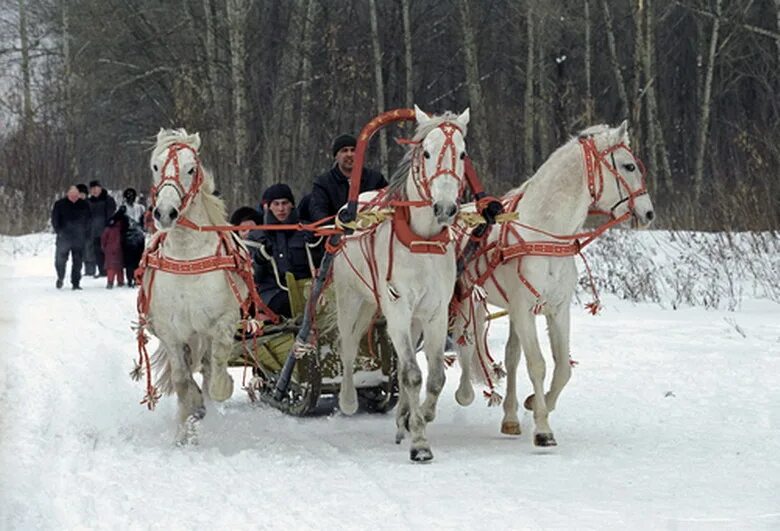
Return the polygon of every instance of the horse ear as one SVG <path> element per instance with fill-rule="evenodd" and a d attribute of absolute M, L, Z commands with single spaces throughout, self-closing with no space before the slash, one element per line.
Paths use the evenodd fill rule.
<path fill-rule="evenodd" d="M 617 129 L 616 134 L 616 138 L 617 142 L 626 141 L 628 140 L 627 134 L 628 130 L 628 121 L 624 120 Z"/>
<path fill-rule="evenodd" d="M 416 120 L 418 125 L 422 125 L 430 121 L 430 117 L 415 104 L 414 108 L 415 112 Z"/>
<path fill-rule="evenodd" d="M 201 139 L 198 131 L 198 133 L 193 134 L 193 142 L 192 147 L 197 151 L 198 151 L 201 144 Z"/>
<path fill-rule="evenodd" d="M 165 129 L 161 127 L 158 133 L 157 134 L 157 143 L 159 144 L 162 139 L 165 135 Z"/>
<path fill-rule="evenodd" d="M 463 111 L 463 113 L 458 116 L 457 120 L 461 125 L 465 127 L 469 123 L 470 117 L 470 108 L 468 108 Z"/>

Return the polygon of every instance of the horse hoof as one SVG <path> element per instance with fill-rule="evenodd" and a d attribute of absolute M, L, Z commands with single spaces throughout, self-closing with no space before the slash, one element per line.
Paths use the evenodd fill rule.
<path fill-rule="evenodd" d="M 426 411 L 423 416 L 424 419 L 426 423 L 429 423 L 434 421 L 435 420 L 436 412 L 432 410 L 428 411 Z"/>
<path fill-rule="evenodd" d="M 349 416 L 355 414 L 358 408 L 358 404 L 356 396 L 351 399 L 347 399 L 342 392 L 339 397 L 339 407 L 342 413 Z"/>
<path fill-rule="evenodd" d="M 200 421 L 205 417 L 205 407 L 199 407 L 191 414 L 187 418 L 181 426 L 180 426 L 176 441 L 176 446 L 180 447 L 193 446 L 198 446 L 199 425 Z"/>
<path fill-rule="evenodd" d="M 467 391 L 461 392 L 461 389 L 458 389 L 455 394 L 455 397 L 458 404 L 462 406 L 466 406 L 470 405 L 473 401 L 475 396 L 472 388 Z"/>
<path fill-rule="evenodd" d="M 534 437 L 534 445 L 540 447 L 548 447 L 557 446 L 557 443 L 552 433 L 537 433 Z"/>
<path fill-rule="evenodd" d="M 417 463 L 421 463 L 430 462 L 433 458 L 432 451 L 428 448 L 412 448 L 410 451 L 410 460 Z"/>
<path fill-rule="evenodd" d="M 395 442 L 396 444 L 400 444 L 403 440 L 405 437 L 405 433 L 403 430 L 399 429 L 396 434 L 395 438 Z"/>
<path fill-rule="evenodd" d="M 534 410 L 533 403 L 535 394 L 531 394 L 525 399 L 524 404 L 523 403 L 524 407 L 527 411 L 532 411 Z"/>
<path fill-rule="evenodd" d="M 209 386 L 209 395 L 212 400 L 219 402 L 225 401 L 232 396 L 233 390 L 233 378 L 226 372 L 223 374 L 218 373 L 212 377 Z"/>
<path fill-rule="evenodd" d="M 501 433 L 509 435 L 521 435 L 521 428 L 519 422 L 510 421 L 502 422 L 501 429 Z"/>

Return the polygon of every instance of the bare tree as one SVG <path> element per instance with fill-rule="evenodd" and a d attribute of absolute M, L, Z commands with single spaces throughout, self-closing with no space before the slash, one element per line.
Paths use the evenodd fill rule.
<path fill-rule="evenodd" d="M 592 93 L 592 83 L 591 79 L 592 61 L 591 23 L 590 12 L 590 0 L 584 0 L 585 54 L 584 62 L 586 91 L 585 102 L 585 121 L 588 125 L 592 124 L 594 116 L 594 105 Z"/>
<path fill-rule="evenodd" d="M 249 133 L 247 117 L 248 101 L 246 77 L 246 25 L 250 7 L 249 0 L 227 0 L 227 13 L 231 58 L 231 71 L 233 102 L 232 123 L 234 135 L 234 170 L 236 178 L 233 182 L 234 197 L 241 197 L 245 192 L 248 185 L 250 170 L 248 162 L 249 144 Z"/>
<path fill-rule="evenodd" d="M 489 161 L 490 157 L 488 146 L 484 141 L 486 118 L 486 110 L 483 104 L 482 89 L 481 90 L 478 60 L 477 39 L 473 24 L 474 20 L 471 13 L 470 0 L 459 0 L 460 20 L 462 25 L 465 74 L 467 91 L 469 96 L 472 121 L 472 126 L 469 133 L 471 140 L 470 144 L 477 148 L 473 151 L 479 154 L 482 160 Z"/>
<path fill-rule="evenodd" d="M 708 54 L 704 84 L 702 90 L 702 96 L 699 107 L 699 127 L 697 133 L 697 142 L 693 181 L 694 181 L 694 196 L 697 203 L 700 198 L 703 184 L 704 160 L 709 131 L 711 104 L 712 84 L 718 45 L 722 0 L 716 0 L 715 8 L 717 16 L 713 22 Z"/>
<path fill-rule="evenodd" d="M 21 61 L 20 66 L 22 75 L 23 121 L 26 131 L 32 126 L 33 120 L 31 77 L 30 50 L 30 45 L 28 35 L 27 13 L 25 0 L 18 0 L 18 27 L 20 42 L 20 47 Z"/>
<path fill-rule="evenodd" d="M 369 0 L 369 10 L 374 68 L 375 91 L 377 110 L 377 115 L 385 111 L 384 83 L 382 69 L 382 53 L 378 28 L 376 0 Z M 382 171 L 384 175 L 389 175 L 388 156 L 386 129 L 380 130 L 380 158 Z"/>
<path fill-rule="evenodd" d="M 602 4 L 605 20 L 605 27 L 610 55 L 610 61 L 618 91 L 622 116 L 627 119 L 630 117 L 629 110 L 629 100 L 626 93 L 626 89 L 618 55 L 611 11 L 607 0 L 602 0 Z"/>
<path fill-rule="evenodd" d="M 535 45 L 535 34 L 533 2 L 528 1 L 526 11 L 527 47 L 525 77 L 525 86 L 523 110 L 524 136 L 524 169 L 526 174 L 530 175 L 535 168 L 534 151 L 535 140 L 534 135 L 534 127 L 535 119 L 534 104 L 535 100 L 534 95 L 534 69 L 535 61 L 534 57 Z"/>
<path fill-rule="evenodd" d="M 414 104 L 414 86 L 413 82 L 414 78 L 413 63 L 412 33 L 411 29 L 410 12 L 410 0 L 401 0 L 404 35 L 404 59 L 405 81 L 405 104 L 407 108 L 411 108 Z M 780 12 L 779 10 L 778 22 L 780 25 Z"/>

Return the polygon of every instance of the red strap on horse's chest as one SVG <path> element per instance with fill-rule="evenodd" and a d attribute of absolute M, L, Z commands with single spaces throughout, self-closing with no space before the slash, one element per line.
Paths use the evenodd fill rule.
<path fill-rule="evenodd" d="M 413 253 L 418 254 L 433 254 L 442 255 L 447 253 L 447 246 L 451 241 L 449 229 L 445 227 L 441 232 L 429 238 L 424 238 L 413 232 L 409 223 L 410 212 L 408 207 L 404 206 L 400 206 L 395 208 L 392 222 L 395 235 L 401 243 Z"/>

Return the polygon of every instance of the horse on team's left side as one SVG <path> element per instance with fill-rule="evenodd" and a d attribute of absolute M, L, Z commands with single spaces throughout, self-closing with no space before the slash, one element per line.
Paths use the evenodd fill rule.
<path fill-rule="evenodd" d="M 630 220 L 636 225 L 647 226 L 654 218 L 654 209 L 645 185 L 643 166 L 630 149 L 626 121 L 617 128 L 600 125 L 588 128 L 556 150 L 531 178 L 520 187 L 508 192 L 503 199 L 506 211 L 517 213 L 517 221 L 494 227 L 479 253 L 465 265 L 463 281 L 479 288 L 469 296 L 465 296 L 454 316 L 453 332 L 457 341 L 463 374 L 455 398 L 462 406 L 473 402 L 472 373 L 489 382 L 492 369 L 485 339 L 486 313 L 482 294 L 490 304 L 506 309 L 510 319 L 509 335 L 505 352 L 507 387 L 501 431 L 506 434 L 520 435 L 516 374 L 522 350 L 534 392 L 525 401 L 525 407 L 533 412 L 535 427 L 534 445 L 553 446 L 557 444 L 548 421 L 549 412 L 554 411 L 559 395 L 571 376 L 569 352 L 570 332 L 570 308 L 577 281 L 575 258 L 583 245 L 612 225 Z M 536 319 L 540 314 L 545 316 L 554 363 L 554 370 L 549 390 L 544 392 L 545 364 L 537 336 Z M 597 230 L 582 232 L 588 213 L 593 210 L 610 215 L 612 219 Z"/>
<path fill-rule="evenodd" d="M 415 107 L 417 128 L 405 158 L 390 182 L 386 196 L 395 207 L 393 219 L 384 221 L 367 233 L 344 237 L 343 249 L 335 256 L 333 264 L 333 288 L 336 295 L 343 375 L 339 397 L 340 410 L 348 415 L 357 410 L 357 396 L 353 378 L 353 369 L 359 342 L 375 314 L 380 310 L 386 319 L 388 332 L 399 360 L 399 403 L 396 416 L 397 429 L 396 442 L 400 443 L 407 431 L 411 434 L 410 459 L 417 462 L 429 461 L 434 457 L 424 431 L 426 424 L 434 419 L 437 401 L 444 383 L 444 348 L 447 330 L 447 308 L 454 288 L 456 273 L 455 247 L 450 231 L 459 211 L 459 199 L 466 182 L 464 171 L 466 153 L 465 138 L 469 115 L 468 109 L 458 116 L 452 113 L 430 117 Z M 416 359 L 416 345 L 423 334 L 428 370 L 425 401 L 420 405 L 422 373 Z M 361 194 L 361 202 L 374 193 Z"/>
<path fill-rule="evenodd" d="M 178 398 L 178 418 L 176 440 L 178 444 L 197 443 L 198 424 L 205 414 L 204 394 L 216 401 L 224 401 L 233 394 L 233 381 L 228 372 L 228 362 L 233 350 L 236 327 L 253 297 L 251 279 L 251 257 L 233 232 L 200 231 L 199 226 L 228 225 L 223 201 L 214 194 L 214 178 L 202 167 L 198 154 L 200 139 L 198 134 L 188 134 L 184 129 L 168 130 L 161 129 L 151 156 L 153 217 L 158 230 L 142 258 L 138 303 L 141 326 L 139 341 L 144 342 L 143 331 L 147 330 L 160 340 L 159 347 L 152 358 L 151 365 L 158 373 L 154 387 L 151 374 L 147 374 L 147 396 L 145 401 L 152 408 L 160 395 L 175 392 Z M 203 391 L 199 388 L 192 376 L 198 370 L 203 376 Z M 140 359 L 149 367 L 148 355 L 143 351 Z"/>

